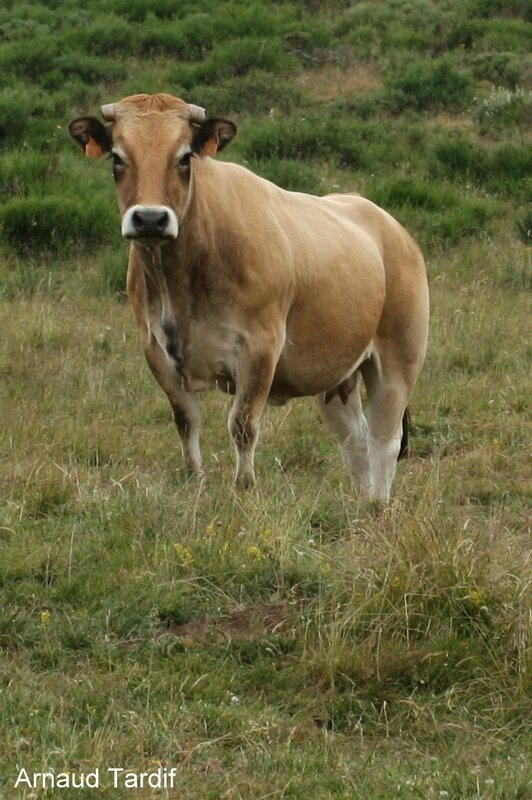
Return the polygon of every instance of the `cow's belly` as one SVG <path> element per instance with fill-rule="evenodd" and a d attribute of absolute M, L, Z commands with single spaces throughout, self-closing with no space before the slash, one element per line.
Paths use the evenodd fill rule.
<path fill-rule="evenodd" d="M 286 335 L 285 344 L 279 360 L 272 388 L 272 395 L 289 395 L 293 396 L 314 395 L 335 387 L 354 371 L 361 362 L 369 356 L 382 314 L 385 293 L 383 275 L 378 272 L 367 278 L 365 287 L 361 282 L 357 287 L 347 286 L 343 293 L 336 291 L 334 298 L 327 296 L 327 292 L 314 292 L 292 308 L 286 321 Z"/>
<path fill-rule="evenodd" d="M 291 397 L 312 396 L 326 391 L 338 385 L 354 372 L 360 364 L 371 355 L 373 347 L 373 335 L 360 336 L 360 335 L 348 342 L 336 341 L 337 347 L 314 346 L 302 349 L 288 339 L 277 366 L 270 394 L 272 403 L 282 402 Z"/>

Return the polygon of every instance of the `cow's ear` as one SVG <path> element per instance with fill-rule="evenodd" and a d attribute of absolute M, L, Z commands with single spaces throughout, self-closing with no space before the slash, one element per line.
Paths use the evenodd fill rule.
<path fill-rule="evenodd" d="M 237 129 L 234 123 L 228 120 L 219 118 L 213 118 L 205 121 L 196 132 L 193 144 L 193 151 L 201 156 L 214 156 L 228 144 L 233 139 L 236 134 Z"/>
<path fill-rule="evenodd" d="M 84 151 L 87 157 L 99 158 L 111 150 L 112 143 L 109 129 L 101 121 L 94 117 L 81 117 L 70 122 L 68 129 L 70 134 L 78 143 Z"/>

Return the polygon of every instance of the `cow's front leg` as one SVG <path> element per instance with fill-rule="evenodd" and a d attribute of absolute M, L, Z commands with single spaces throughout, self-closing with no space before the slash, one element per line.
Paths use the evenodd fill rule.
<path fill-rule="evenodd" d="M 269 353 L 247 359 L 241 370 L 240 378 L 237 382 L 235 395 L 229 418 L 229 428 L 236 451 L 236 473 L 235 482 L 237 487 L 245 489 L 252 487 L 256 483 L 254 468 L 254 454 L 258 436 L 260 419 L 270 391 L 275 367 L 275 357 L 273 353 Z"/>
<path fill-rule="evenodd" d="M 197 396 L 183 389 L 181 378 L 155 339 L 147 333 L 143 338 L 143 346 L 148 364 L 154 376 L 167 395 L 172 409 L 174 419 L 180 440 L 186 475 L 196 475 L 199 479 L 203 479 L 204 473 L 200 448 L 201 413 Z"/>

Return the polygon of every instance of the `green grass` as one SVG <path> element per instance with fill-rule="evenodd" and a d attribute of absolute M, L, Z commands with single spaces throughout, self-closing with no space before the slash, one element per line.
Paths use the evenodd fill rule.
<path fill-rule="evenodd" d="M 1 800 L 31 795 L 11 788 L 18 768 L 86 771 L 116 765 L 139 771 L 177 766 L 179 798 L 366 800 L 419 797 L 428 800 L 525 800 L 532 792 L 531 737 L 529 398 L 530 240 L 530 12 L 521 0 L 343 2 L 239 3 L 108 0 L 9 3 L 0 8 L 0 408 L 0 678 Z M 65 134 L 69 119 L 134 91 L 172 91 L 237 121 L 240 135 L 222 157 L 239 161 L 286 188 L 317 193 L 358 190 L 387 208 L 419 238 L 427 255 L 432 301 L 431 341 L 426 365 L 412 400 L 411 457 L 398 468 L 392 502 L 385 508 L 360 503 L 311 402 L 302 400 L 265 413 L 257 457 L 259 488 L 246 495 L 232 489 L 233 457 L 226 425 L 228 399 L 215 393 L 203 397 L 203 444 L 209 481 L 202 491 L 181 474 L 179 448 L 169 408 L 144 362 L 133 317 L 123 298 L 127 250 L 119 234 L 109 163 L 84 160 Z M 131 797 L 131 790 L 119 789 L 104 796 Z M 99 794 L 79 789 L 76 799 Z"/>

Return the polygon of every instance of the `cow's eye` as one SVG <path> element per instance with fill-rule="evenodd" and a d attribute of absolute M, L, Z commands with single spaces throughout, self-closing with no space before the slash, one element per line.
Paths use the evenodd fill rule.
<path fill-rule="evenodd" d="M 192 155 L 192 151 L 186 151 L 178 161 L 178 165 L 183 168 L 187 168 L 190 166 L 190 162 Z"/>
<path fill-rule="evenodd" d="M 124 166 L 124 162 L 122 158 L 115 152 L 112 152 L 111 157 L 112 155 L 112 159 L 113 167 L 119 167 Z"/>

